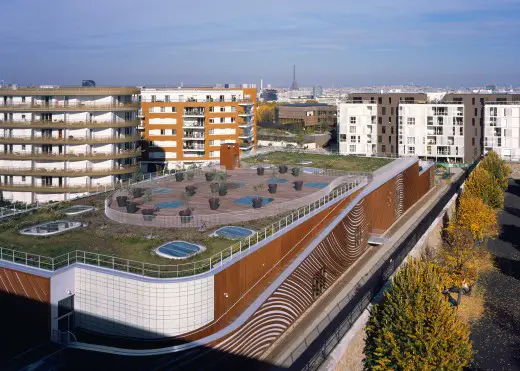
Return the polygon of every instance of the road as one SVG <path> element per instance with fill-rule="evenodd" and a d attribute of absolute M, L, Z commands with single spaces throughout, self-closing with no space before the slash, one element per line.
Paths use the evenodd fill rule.
<path fill-rule="evenodd" d="M 499 238 L 488 243 L 488 247 L 495 258 L 497 270 L 486 275 L 481 282 L 485 289 L 485 312 L 483 318 L 473 326 L 471 336 L 475 353 L 473 370 L 520 370 L 520 227 L 520 179 L 516 180 L 510 180 L 508 190 L 505 194 L 505 209 L 499 216 L 501 231 Z"/>

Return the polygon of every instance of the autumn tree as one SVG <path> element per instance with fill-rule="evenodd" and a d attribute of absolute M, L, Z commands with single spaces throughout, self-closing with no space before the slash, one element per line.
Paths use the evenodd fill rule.
<path fill-rule="evenodd" d="M 274 111 L 275 113 L 276 104 L 274 103 L 269 103 L 265 102 L 258 105 L 257 109 L 257 113 L 258 121 L 261 122 L 273 122 L 275 117 Z"/>
<path fill-rule="evenodd" d="M 490 151 L 485 158 L 481 161 L 480 166 L 491 174 L 502 189 L 505 190 L 508 188 L 508 178 L 511 173 L 511 169 L 507 165 L 505 161 L 501 159 L 497 153 L 493 151 Z"/>
<path fill-rule="evenodd" d="M 396 275 L 380 303 L 372 308 L 370 318 L 366 328 L 366 339 L 364 351 L 364 370 L 461 370 L 470 363 L 472 348 L 469 338 L 469 326 L 459 318 L 442 293 L 444 285 L 442 272 L 439 267 L 429 261 L 411 260 Z"/>
<path fill-rule="evenodd" d="M 474 284 L 480 274 L 489 270 L 492 266 L 492 260 L 489 252 L 481 247 L 476 245 L 472 232 L 460 226 L 456 226 L 445 230 L 442 247 L 438 250 L 437 259 L 444 274 L 444 282 L 447 288 L 453 290 L 458 293 L 457 301 L 457 305 L 460 305 L 464 292 L 469 291 Z"/>
<path fill-rule="evenodd" d="M 501 187 L 495 180 L 492 174 L 490 173 L 481 166 L 479 166 L 473 171 L 464 184 L 464 193 L 468 196 L 472 196 L 481 199 L 486 204 L 495 209 L 500 209 L 504 207 L 504 195 Z"/>
<path fill-rule="evenodd" d="M 469 231 L 475 240 L 483 240 L 489 238 L 496 238 L 498 235 L 498 223 L 496 210 L 487 205 L 480 199 L 465 190 L 460 198 L 456 214 L 455 220 L 450 223 L 448 230 L 456 228 L 463 228 Z"/>

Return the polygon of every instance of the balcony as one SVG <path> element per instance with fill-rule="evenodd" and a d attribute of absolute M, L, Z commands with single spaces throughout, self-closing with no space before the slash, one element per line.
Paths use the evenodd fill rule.
<path fill-rule="evenodd" d="M 241 133 L 239 136 L 240 139 L 249 139 L 254 137 L 254 132 L 250 132 L 248 133 Z"/>
<path fill-rule="evenodd" d="M 250 142 L 252 143 L 241 143 L 240 145 L 240 149 L 244 151 L 247 151 L 253 149 L 254 145 L 254 143 Z"/>
<path fill-rule="evenodd" d="M 0 112 L 77 112 L 114 111 L 136 111 L 139 107 L 139 103 L 117 103 L 113 104 L 81 103 L 50 103 L 48 104 L 24 103 L 18 104 L 0 104 Z"/>
<path fill-rule="evenodd" d="M 104 169 L 87 168 L 85 169 L 68 169 L 70 170 L 60 169 L 34 168 L 1 167 L 0 168 L 0 174 L 3 175 L 36 176 L 66 176 L 70 177 L 81 176 L 93 176 L 114 175 L 135 173 L 140 167 L 132 164 L 131 166 L 123 166 Z"/>
<path fill-rule="evenodd" d="M 117 153 L 75 153 L 71 152 L 65 153 L 49 153 L 38 151 L 33 152 L 29 151 L 7 152 L 0 152 L 0 159 L 34 160 L 52 160 L 75 161 L 94 160 L 117 159 L 133 158 L 141 156 L 141 150 L 128 150 L 126 151 L 120 151 Z"/>
<path fill-rule="evenodd" d="M 238 125 L 241 128 L 249 128 L 254 126 L 254 121 L 241 121 L 243 122 L 239 122 Z"/>
<path fill-rule="evenodd" d="M 133 87 L 90 87 L 68 86 L 36 87 L 26 86 L 18 86 L 16 87 L 4 87 L 0 88 L 0 95 L 5 96 L 128 96 L 140 94 L 140 89 Z"/>
<path fill-rule="evenodd" d="M 65 137 L 41 136 L 14 136 L 0 137 L 0 143 L 7 143 L 11 144 L 18 143 L 45 144 L 87 144 L 110 143 L 118 143 L 133 142 L 141 140 L 140 135 L 128 135 L 126 136 L 88 137 L 81 137 L 71 136 Z"/>
<path fill-rule="evenodd" d="M 88 185 L 83 186 L 43 185 L 34 185 L 23 183 L 6 183 L 4 184 L 0 184 L 0 190 L 5 191 L 15 191 L 13 192 L 21 191 L 41 193 L 93 193 L 101 191 L 107 189 L 112 189 L 113 185 L 87 186 Z"/>
<path fill-rule="evenodd" d="M 21 128 L 25 129 L 38 128 L 114 128 L 131 127 L 140 125 L 140 120 L 130 120 L 132 121 L 118 122 L 100 122 L 94 121 L 88 122 L 82 121 L 76 122 L 54 121 L 0 121 L 0 128 Z"/>
<path fill-rule="evenodd" d="M 189 108 L 188 109 L 184 109 L 183 116 L 184 117 L 204 117 L 205 115 L 205 110 L 202 108 L 195 109 Z"/>

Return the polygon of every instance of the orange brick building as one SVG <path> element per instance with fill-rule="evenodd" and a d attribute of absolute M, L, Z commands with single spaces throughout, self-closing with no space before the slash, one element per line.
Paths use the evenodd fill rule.
<path fill-rule="evenodd" d="M 159 87 L 155 88 L 143 87 L 141 91 L 141 128 L 144 132 L 143 154 L 142 163 L 150 169 L 156 166 L 181 166 L 187 163 L 196 163 L 220 162 L 220 144 L 238 144 L 242 153 L 250 151 L 256 148 L 256 88 L 209 88 Z"/>

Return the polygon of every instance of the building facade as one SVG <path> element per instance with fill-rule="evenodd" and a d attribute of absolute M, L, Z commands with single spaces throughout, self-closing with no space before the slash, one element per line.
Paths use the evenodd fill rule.
<path fill-rule="evenodd" d="M 498 102 L 486 104 L 484 112 L 484 154 L 492 150 L 498 154 L 502 158 L 507 161 L 520 161 L 520 101 L 513 101 L 509 102 Z"/>
<path fill-rule="evenodd" d="M 238 143 L 242 152 L 246 153 L 256 148 L 256 122 L 255 118 L 256 108 L 256 88 L 149 88 L 141 88 L 141 116 L 145 142 L 143 146 L 147 151 L 143 154 L 142 163 L 150 168 L 157 166 L 178 166 L 188 163 L 205 163 L 220 160 L 220 145 L 226 143 Z"/>
<path fill-rule="evenodd" d="M 0 190 L 4 200 L 32 203 L 65 200 L 101 190 L 113 186 L 116 182 L 137 170 L 137 161 L 141 153 L 137 146 L 139 137 L 137 131 L 138 89 L 122 87 L 47 87 L 10 87 L 0 88 Z"/>
<path fill-rule="evenodd" d="M 288 104 L 275 107 L 275 121 L 280 123 L 289 125 L 291 124 L 298 125 L 301 127 L 312 127 L 316 126 L 327 127 L 333 127 L 337 125 L 337 107 L 325 104 Z"/>

